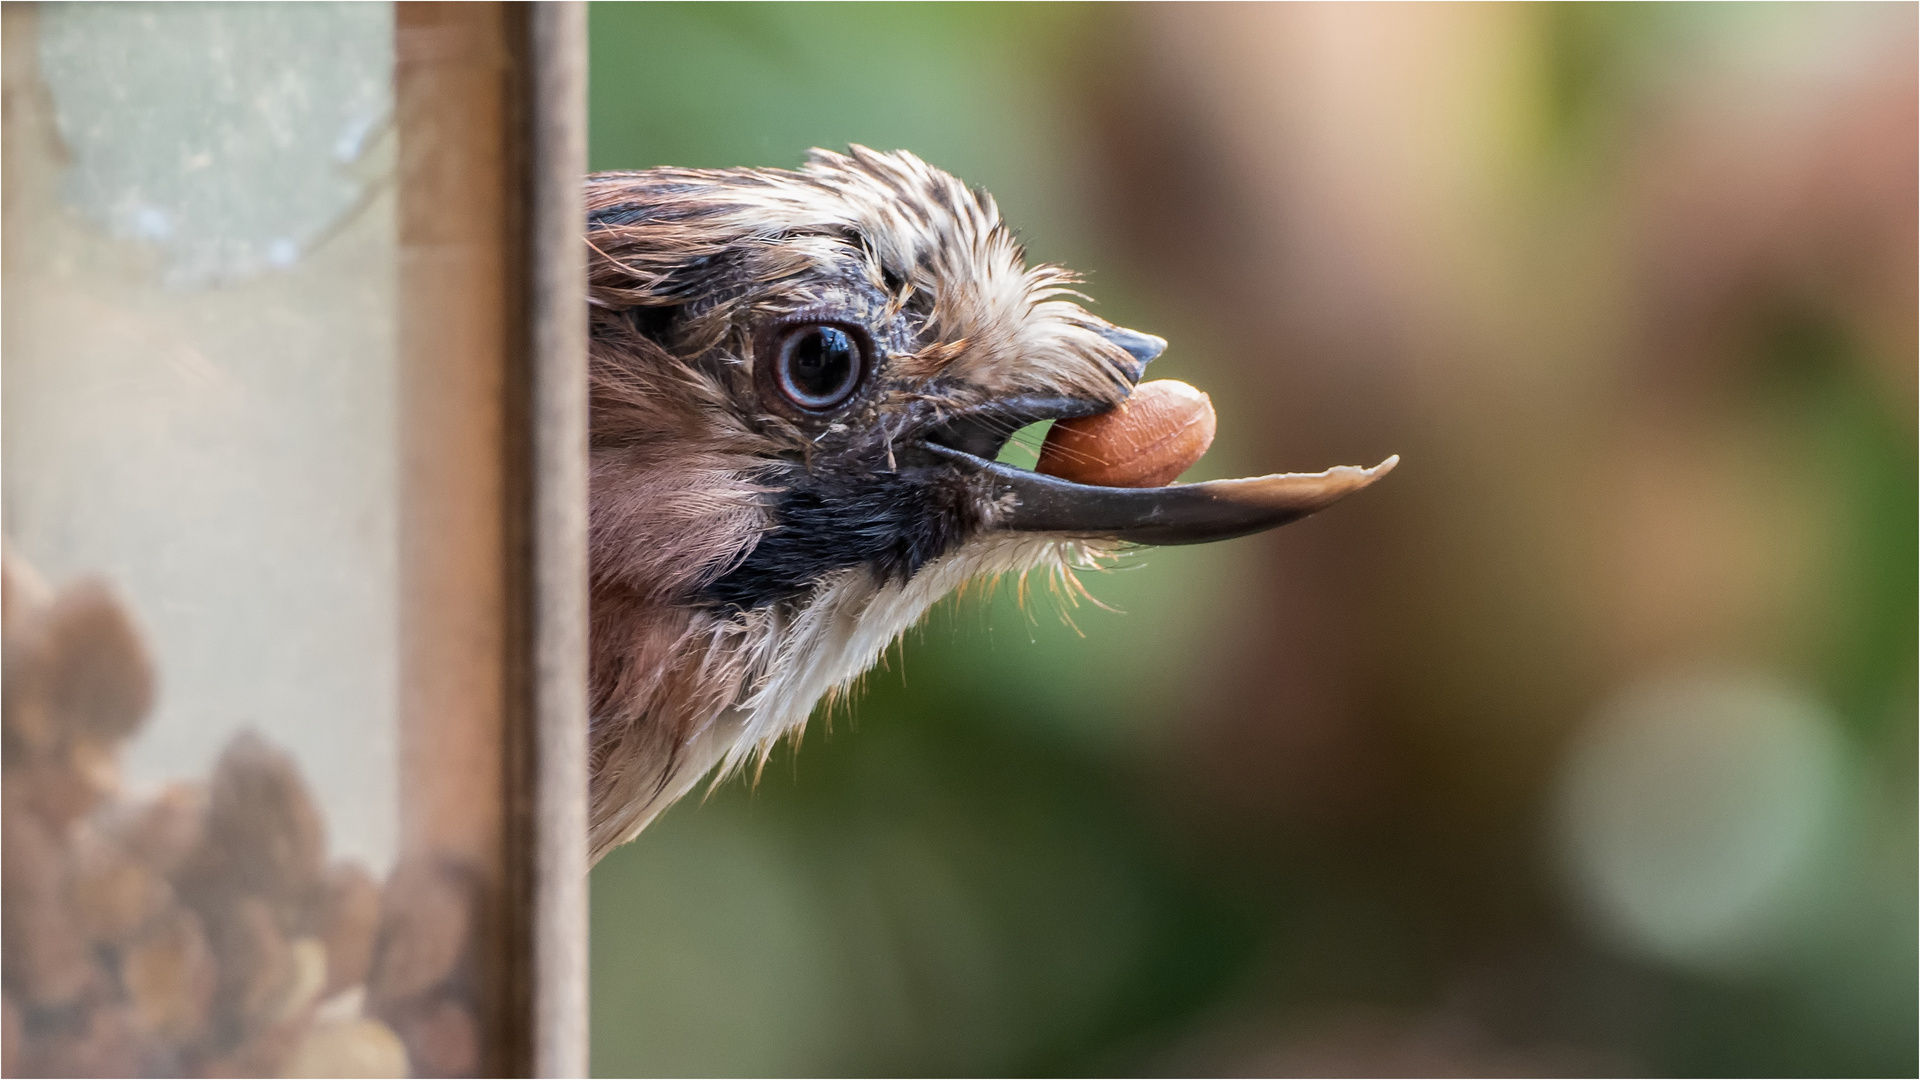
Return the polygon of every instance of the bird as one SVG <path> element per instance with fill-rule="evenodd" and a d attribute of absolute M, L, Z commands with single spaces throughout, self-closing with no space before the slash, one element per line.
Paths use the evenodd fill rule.
<path fill-rule="evenodd" d="M 991 196 L 905 151 L 881 152 L 853 144 L 846 153 L 813 149 L 800 168 L 665 168 L 594 173 L 585 180 L 589 341 L 589 845 L 593 862 L 632 838 L 710 773 L 720 782 L 799 734 L 819 701 L 843 693 L 940 599 L 974 578 L 1038 573 L 1064 587 L 1129 545 L 1197 543 L 1243 535 L 1298 519 L 1365 485 L 1391 465 L 1135 489 L 1078 484 L 996 461 L 1012 433 L 1035 422 L 1099 416 L 1124 402 L 1167 341 L 1109 323 L 1085 308 L 1078 275 L 1054 264 L 1032 264 Z"/>

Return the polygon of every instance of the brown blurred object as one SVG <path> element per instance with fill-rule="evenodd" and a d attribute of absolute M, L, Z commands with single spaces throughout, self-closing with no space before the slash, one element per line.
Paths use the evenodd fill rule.
<path fill-rule="evenodd" d="M 369 982 L 369 994 L 376 1007 L 393 1006 L 423 994 L 451 978 L 464 955 L 473 927 L 464 883 L 442 866 L 405 863 L 394 872 L 390 888 L 384 896 L 377 949 Z"/>
<path fill-rule="evenodd" d="M 6 755 L 1 770 L 0 955 L 4 957 L 6 1075 L 277 1075 L 298 1050 L 304 1068 L 338 1065 L 390 1076 L 404 1070 L 407 1056 L 385 1025 L 356 1015 L 383 900 L 381 886 L 357 865 L 340 862 L 325 872 L 326 830 L 293 759 L 252 732 L 229 743 L 206 790 L 176 782 L 145 803 L 125 798 L 117 784 L 117 744 L 136 730 L 152 700 L 153 672 L 134 622 L 110 589 L 86 580 L 53 596 L 11 552 L 0 562 L 5 595 Z M 323 997 L 338 997 L 322 1041 L 309 1039 Z M 405 928 L 388 934 L 402 953 Z M 405 894 L 387 890 L 392 902 L 405 907 Z"/>
<path fill-rule="evenodd" d="M 474 910 L 476 871 L 444 858 L 406 861 L 395 869 L 381 898 L 380 923 L 367 985 L 369 1011 L 387 1023 L 402 1039 L 418 1076 L 468 1075 L 479 1067 L 483 1050 L 477 1019 L 478 976 L 476 943 L 483 935 L 483 922 Z"/>
<path fill-rule="evenodd" d="M 0 845 L 0 924 L 6 983 L 30 1007 L 57 1008 L 72 1004 L 97 980 L 98 972 L 66 898 L 67 870 L 57 834 L 23 807 L 8 807 L 4 815 L 4 841 Z"/>
<path fill-rule="evenodd" d="M 239 896 L 211 918 L 213 950 L 221 968 L 216 1004 L 225 1028 L 243 1038 L 257 1034 L 279 1016 L 280 1004 L 292 989 L 296 975 L 292 951 L 271 908 L 255 896 Z"/>
<path fill-rule="evenodd" d="M 83 932 L 92 940 L 115 945 L 123 944 L 153 922 L 173 902 L 172 890 L 161 874 L 130 855 L 119 842 L 90 829 L 79 829 L 76 838 L 70 899 Z"/>
<path fill-rule="evenodd" d="M 150 864 L 157 872 L 170 877 L 178 873 L 185 860 L 201 847 L 205 828 L 207 795 L 203 786 L 176 781 L 168 785 L 150 801 L 117 819 L 112 829 L 122 837 L 124 850 Z"/>
<path fill-rule="evenodd" d="M 325 828 L 292 758 L 249 731 L 235 737 L 220 758 L 210 784 L 204 830 L 198 848 L 181 871 L 193 903 L 203 907 L 219 906 L 240 895 L 255 896 L 279 908 L 297 904 L 316 887 L 324 864 Z"/>
<path fill-rule="evenodd" d="M 328 872 L 314 926 L 324 944 L 327 962 L 326 997 L 365 982 L 369 974 L 380 918 L 381 891 L 379 886 L 363 868 L 354 863 L 336 863 Z"/>
<path fill-rule="evenodd" d="M 122 954 L 122 979 L 143 1029 L 174 1044 L 189 1045 L 202 1039 L 219 973 L 197 915 L 176 907 L 148 934 L 131 945 Z"/>
<path fill-rule="evenodd" d="M 470 1008 L 458 1001 L 440 996 L 413 1000 L 397 1010 L 391 1021 L 406 1046 L 417 1077 L 452 1077 L 473 1075 L 479 1067 L 481 1048 L 480 1033 Z"/>
<path fill-rule="evenodd" d="M 40 605 L 34 598 L 45 589 L 28 570 L 16 569 L 6 590 L 8 603 L 20 609 L 19 619 L 10 619 L 4 653 L 4 731 L 9 797 L 30 806 L 44 820 L 58 829 L 90 812 L 117 783 L 111 747 L 131 732 L 152 705 L 153 668 L 137 633 L 118 602 L 102 581 L 90 579 L 77 583 Z"/>
<path fill-rule="evenodd" d="M 151 706 L 154 692 L 153 668 L 138 633 L 104 582 L 89 578 L 61 591 L 38 617 L 22 623 L 8 647 L 6 702 L 9 748 L 48 753 L 60 741 L 115 741 L 130 735 Z"/>

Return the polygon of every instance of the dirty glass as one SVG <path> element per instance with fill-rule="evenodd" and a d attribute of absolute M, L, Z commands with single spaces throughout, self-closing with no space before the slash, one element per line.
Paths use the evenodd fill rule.
<path fill-rule="evenodd" d="M 401 771 L 401 515 L 394 7 L 375 4 L 10 4 L 5 13 L 4 484 L 5 569 L 4 1070 L 7 1075 L 454 1075 L 476 1070 L 482 1052 L 471 953 L 475 899 L 466 870 L 407 852 Z"/>

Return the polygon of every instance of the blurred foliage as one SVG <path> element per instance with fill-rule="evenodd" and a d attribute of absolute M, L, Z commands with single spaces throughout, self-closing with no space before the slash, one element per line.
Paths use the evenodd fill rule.
<path fill-rule="evenodd" d="M 1347 525 L 1382 537 L 1387 586 L 1334 596 L 1378 613 L 1354 639 L 1312 625 L 1278 641 L 1386 655 L 1392 678 L 1366 688 L 1381 745 L 1356 794 L 1336 770 L 1325 795 L 1366 807 L 1352 825 L 1314 824 L 1318 744 L 1248 741 L 1312 662 L 1263 670 L 1239 638 L 1285 605 L 1286 566 L 1316 582 L 1353 576 L 1313 533 L 1141 554 L 1087 582 L 1098 601 L 1058 617 L 1056 599 L 1006 582 L 945 602 L 848 701 L 816 716 L 800 752 L 780 751 L 760 776 L 684 802 L 593 875 L 593 1054 L 597 1075 L 945 1074 L 1284 1071 L 1744 1074 L 1913 1072 L 1916 485 L 1913 402 L 1887 391 L 1885 345 L 1826 303 L 1767 293 L 1728 337 L 1730 377 L 1699 375 L 1665 354 L 1604 369 L 1580 334 L 1626 317 L 1627 290 L 1604 275 L 1644 273 L 1610 239 L 1644 227 L 1629 204 L 1643 135 L 1673 110 L 1661 96 L 1707 57 L 1744 50 L 1781 69 L 1800 63 L 1794 34 L 1850 19 L 1748 5 L 1700 6 L 1540 5 L 1511 21 L 1525 74 L 1507 89 L 1544 198 L 1488 202 L 1516 250 L 1592 256 L 1568 278 L 1523 271 L 1512 294 L 1486 289 L 1490 327 L 1545 320 L 1538 342 L 1517 330 L 1487 387 L 1552 386 L 1526 364 L 1590 365 L 1571 400 L 1596 411 L 1565 423 L 1513 390 L 1527 427 L 1453 386 L 1425 382 L 1399 414 L 1286 359 L 1345 453 L 1348 425 L 1424 451 Z M 592 5 L 592 167 L 798 165 L 809 146 L 905 148 L 993 192 L 1036 256 L 1087 271 L 1102 315 L 1174 340 L 1153 373 L 1200 383 L 1221 405 L 1221 441 L 1201 473 L 1265 471 L 1285 401 L 1256 364 L 1226 359 L 1277 324 L 1181 258 L 1168 229 L 1259 252 L 1247 209 L 1295 195 L 1285 184 L 1237 196 L 1228 130 L 1260 130 L 1237 99 L 1216 114 L 1169 112 L 1167 72 L 1214 75 L 1196 38 L 1163 34 L 1176 12 L 1076 5 Z M 1566 536 L 1576 553 L 1600 547 L 1583 530 L 1610 517 L 1551 471 L 1585 441 L 1635 448 L 1604 413 L 1616 397 L 1692 428 L 1745 431 L 1734 452 L 1818 491 L 1815 607 L 1756 607 L 1781 622 L 1754 655 L 1814 688 L 1847 734 L 1845 838 L 1819 858 L 1812 931 L 1779 932 L 1790 957 L 1726 972 L 1689 967 L 1589 933 L 1571 908 L 1543 806 L 1566 730 L 1615 683 L 1570 597 L 1607 592 L 1604 570 L 1527 545 Z M 1481 460 L 1531 454 L 1554 493 L 1531 525 Z M 1310 792 L 1241 798 L 1192 732 L 1217 729 L 1239 775 Z M 1658 350 L 1608 326 L 1599 337 L 1625 353 Z M 1415 371 L 1422 380 L 1482 377 L 1462 366 Z M 1379 20 L 1453 18 L 1376 9 Z M 1306 765 L 1264 753 L 1295 745 Z M 1162 192 L 1202 192 L 1176 208 Z"/>
<path fill-rule="evenodd" d="M 1046 107 L 1059 90 L 1058 73 L 1087 35 L 1098 13 L 1078 6 L 1043 4 L 915 4 L 708 5 L 667 3 L 625 10 L 616 5 L 593 9 L 590 167 L 601 170 L 669 163 L 685 167 L 798 166 L 808 147 L 910 148 L 1021 209 L 1022 234 L 1048 245 L 1051 229 L 1072 228 L 1071 195 L 1056 183 L 1075 161 L 1071 117 Z"/>

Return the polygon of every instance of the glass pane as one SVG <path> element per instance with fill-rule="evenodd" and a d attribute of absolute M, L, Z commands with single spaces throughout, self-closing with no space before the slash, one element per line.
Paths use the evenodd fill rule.
<path fill-rule="evenodd" d="M 482 1055 L 473 952 L 480 871 L 409 846 L 401 777 L 403 676 L 401 241 L 396 192 L 395 15 L 391 4 L 46 4 L 5 10 L 4 510 L 6 535 L 4 852 L 5 1070 L 9 1075 L 450 1075 L 478 1070 Z"/>

